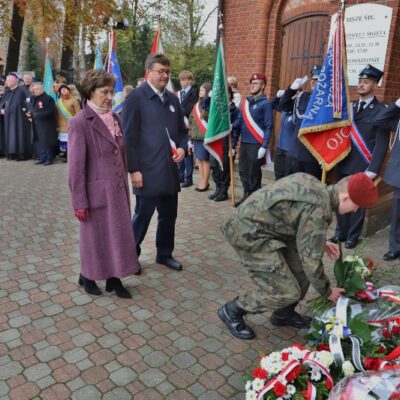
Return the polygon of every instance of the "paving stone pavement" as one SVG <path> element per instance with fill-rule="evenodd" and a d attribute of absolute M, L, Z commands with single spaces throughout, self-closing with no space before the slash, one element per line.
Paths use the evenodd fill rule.
<path fill-rule="evenodd" d="M 269 322 L 269 314 L 249 316 L 248 320 L 257 333 L 257 339 L 249 342 L 240 341 L 229 334 L 217 317 L 216 310 L 240 290 L 251 289 L 249 279 L 243 273 L 238 258 L 219 232 L 219 224 L 234 211 L 228 202 L 217 203 L 206 199 L 209 192 L 199 193 L 190 188 L 184 189 L 179 198 L 179 218 L 177 223 L 175 256 L 185 264 L 183 272 L 174 272 L 154 262 L 155 218 L 143 245 L 141 260 L 143 275 L 124 280 L 134 299 L 123 300 L 106 293 L 98 297 L 87 296 L 76 283 L 79 271 L 78 224 L 71 211 L 67 183 L 66 164 L 58 163 L 50 167 L 35 166 L 32 161 L 17 162 L 0 159 L 0 400 L 48 399 L 53 400 L 129 399 L 142 400 L 197 400 L 243 399 L 244 383 L 242 377 L 260 352 L 278 349 L 294 341 L 303 342 L 298 331 L 287 328 L 275 328 Z M 362 253 L 380 260 L 387 247 L 387 229 L 371 237 Z M 399 282 L 399 262 L 382 263 L 380 274 L 383 282 Z M 305 312 L 315 292 L 310 293 L 301 308 Z M 327 270 L 333 264 L 326 260 Z M 104 281 L 99 285 L 104 290 Z"/>

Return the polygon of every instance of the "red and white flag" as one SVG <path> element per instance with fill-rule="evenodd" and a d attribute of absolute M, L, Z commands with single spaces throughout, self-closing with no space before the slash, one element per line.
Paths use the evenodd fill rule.
<path fill-rule="evenodd" d="M 159 25 L 155 33 L 154 37 L 150 51 L 150 54 L 164 54 L 164 51 L 163 46 L 161 40 L 161 29 L 160 25 Z M 167 85 L 167 89 L 172 92 L 175 93 L 174 87 L 173 87 L 171 79 L 170 78 Z"/>

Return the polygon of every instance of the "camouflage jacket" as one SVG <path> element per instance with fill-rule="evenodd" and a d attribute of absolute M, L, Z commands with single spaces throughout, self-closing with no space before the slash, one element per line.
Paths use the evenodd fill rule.
<path fill-rule="evenodd" d="M 333 212 L 338 210 L 339 201 L 337 185 L 327 186 L 308 174 L 298 173 L 276 181 L 272 186 L 262 188 L 257 191 L 244 203 L 237 210 L 234 216 L 223 225 L 221 229 L 228 241 L 243 254 L 243 252 L 272 251 L 281 248 L 295 245 L 303 265 L 304 271 L 313 287 L 323 296 L 330 296 L 330 282 L 324 272 L 322 261 L 325 246 L 327 229 L 332 220 Z"/>

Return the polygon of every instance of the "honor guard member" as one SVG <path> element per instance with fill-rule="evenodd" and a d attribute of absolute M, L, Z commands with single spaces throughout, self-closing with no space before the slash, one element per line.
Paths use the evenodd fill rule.
<path fill-rule="evenodd" d="M 311 94 L 315 86 L 321 71 L 321 66 L 315 64 L 310 72 L 311 78 L 310 84 L 311 88 L 311 92 L 301 90 L 304 85 L 307 81 L 309 77 L 300 78 L 296 78 L 292 84 L 284 93 L 279 102 L 279 108 L 281 112 L 293 112 L 293 119 L 295 127 L 291 142 L 289 146 L 288 153 L 291 158 L 291 169 L 293 173 L 300 172 L 304 172 L 312 175 L 319 179 L 321 178 L 321 168 L 318 162 L 311 153 L 298 138 L 299 131 L 306 111 Z"/>
<path fill-rule="evenodd" d="M 261 167 L 264 162 L 272 132 L 273 126 L 273 118 L 272 105 L 264 94 L 266 82 L 266 74 L 256 73 L 250 77 L 250 96 L 241 102 L 241 118 L 238 124 L 239 128 L 236 135 L 233 139 L 233 143 L 237 143 L 239 134 L 241 139 L 239 158 L 239 173 L 243 188 L 244 194 L 242 199 L 236 205 L 240 204 L 252 193 L 261 188 L 261 182 L 262 176 Z"/>
<path fill-rule="evenodd" d="M 383 255 L 383 259 L 386 261 L 391 261 L 400 257 L 400 168 L 400 138 L 399 134 L 400 126 L 400 97 L 395 103 L 391 104 L 386 107 L 381 109 L 377 115 L 374 123 L 396 133 L 393 141 L 391 145 L 391 154 L 383 178 L 385 182 L 393 187 L 393 191 L 392 210 L 389 237 L 389 251 Z"/>
<path fill-rule="evenodd" d="M 383 75 L 383 72 L 371 65 L 367 65 L 359 74 L 359 80 L 357 91 L 359 98 L 357 101 L 352 102 L 353 126 L 351 137 L 352 139 L 351 150 L 347 157 L 336 166 L 336 178 L 339 180 L 344 177 L 359 172 L 365 172 L 372 180 L 378 175 L 387 151 L 389 139 L 389 133 L 387 129 L 375 126 L 373 123 L 377 115 L 385 106 L 378 101 L 374 95 L 374 91 Z M 334 242 L 345 241 L 345 247 L 349 249 L 355 248 L 362 230 L 366 210 L 360 209 L 355 213 L 342 216 L 338 214 L 335 236 L 330 240 Z"/>
<path fill-rule="evenodd" d="M 244 323 L 243 316 L 249 313 L 257 314 L 272 309 L 271 323 L 277 326 L 289 326 L 306 329 L 311 321 L 310 317 L 302 316 L 295 311 L 298 302 L 305 297 L 310 284 L 323 296 L 335 302 L 345 289 L 331 287 L 329 279 L 325 274 L 322 259 L 324 251 L 333 259 L 339 258 L 338 246 L 326 240 L 326 233 L 335 210 L 341 214 L 353 212 L 360 207 L 371 207 L 377 202 L 378 192 L 373 182 L 367 175 L 360 173 L 343 179 L 337 185 L 327 186 L 309 174 L 297 173 L 276 181 L 272 186 L 264 187 L 252 195 L 220 229 L 238 254 L 256 289 L 242 294 L 234 300 L 227 303 L 218 310 L 218 316 L 228 327 L 233 335 L 241 339 L 249 340 L 255 337 L 254 331 Z"/>

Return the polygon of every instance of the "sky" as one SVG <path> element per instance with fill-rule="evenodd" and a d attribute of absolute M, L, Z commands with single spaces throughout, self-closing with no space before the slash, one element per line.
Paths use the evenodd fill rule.
<path fill-rule="evenodd" d="M 217 15 L 218 11 L 216 9 L 210 17 L 206 25 L 205 30 L 205 41 L 208 43 L 212 43 L 214 42 L 216 38 L 217 22 Z M 218 0 L 210 0 L 206 2 L 205 10 L 204 14 L 207 15 L 212 9 L 218 5 Z"/>

